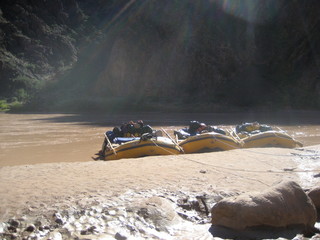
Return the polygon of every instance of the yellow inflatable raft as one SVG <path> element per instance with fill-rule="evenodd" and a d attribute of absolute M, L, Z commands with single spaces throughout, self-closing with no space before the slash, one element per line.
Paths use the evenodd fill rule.
<path fill-rule="evenodd" d="M 277 147 L 290 148 L 301 147 L 304 145 L 286 133 L 281 131 L 276 131 L 272 130 L 272 131 L 261 132 L 249 135 L 245 137 L 241 138 L 241 140 L 243 144 L 243 148 L 267 147 Z"/>
<path fill-rule="evenodd" d="M 142 139 L 130 141 L 122 144 L 116 147 L 107 147 L 104 153 L 105 160 L 116 160 L 124 158 L 134 158 L 146 156 L 163 155 L 167 155 L 180 154 L 181 152 L 180 150 L 181 148 L 171 140 L 169 138 L 161 137 L 157 137 L 149 139 L 142 140 Z"/>
<path fill-rule="evenodd" d="M 229 150 L 241 148 L 240 144 L 237 140 L 232 137 L 225 135 L 213 132 L 208 132 L 210 133 L 204 133 L 197 135 L 188 137 L 188 138 L 179 142 L 179 147 L 180 145 L 183 149 L 185 153 L 194 153 L 205 152 L 214 151 Z"/>

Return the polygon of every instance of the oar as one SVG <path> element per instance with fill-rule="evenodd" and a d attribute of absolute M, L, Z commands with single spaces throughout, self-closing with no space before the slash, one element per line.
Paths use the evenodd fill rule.
<path fill-rule="evenodd" d="M 243 147 L 244 146 L 244 142 L 239 136 L 236 132 L 236 130 L 229 130 L 229 132 L 233 138 L 236 138 L 234 139 L 238 140 L 239 144 Z"/>
<path fill-rule="evenodd" d="M 112 144 L 109 139 L 107 135 L 105 134 L 107 133 L 104 133 L 105 137 L 107 140 L 108 141 L 108 145 L 110 145 L 110 147 L 114 153 L 116 156 L 117 154 L 115 150 L 112 145 Z"/>
<path fill-rule="evenodd" d="M 178 142 L 179 138 L 178 140 L 178 136 L 179 135 L 175 134 L 175 140 L 177 144 Z"/>
<path fill-rule="evenodd" d="M 241 140 L 237 133 L 236 134 L 235 130 L 231 129 L 226 130 L 229 132 L 230 136 L 236 138 L 237 140 Z"/>
<path fill-rule="evenodd" d="M 284 130 L 277 126 L 276 127 L 278 130 L 278 132 L 281 132 L 294 140 L 296 140 L 294 138 L 287 133 L 288 132 Z"/>
<path fill-rule="evenodd" d="M 178 149 L 184 153 L 184 151 L 182 147 L 180 146 L 179 145 L 166 131 L 162 128 L 161 129 L 168 137 L 178 148 Z"/>
<path fill-rule="evenodd" d="M 277 126 L 275 127 L 279 130 L 278 131 L 282 132 L 288 135 L 290 134 L 287 134 L 287 132 L 281 129 L 281 128 Z"/>

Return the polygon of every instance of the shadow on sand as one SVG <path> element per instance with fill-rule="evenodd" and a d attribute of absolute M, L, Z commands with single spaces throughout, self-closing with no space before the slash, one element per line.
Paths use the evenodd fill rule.
<path fill-rule="evenodd" d="M 259 227 L 249 228 L 245 230 L 236 230 L 220 226 L 214 226 L 212 225 L 209 230 L 213 237 L 218 237 L 224 239 L 237 239 L 241 240 L 248 239 L 279 239 L 277 238 L 293 239 L 296 235 L 306 233 L 304 234 L 308 236 L 306 237 L 310 237 L 316 232 L 312 232 L 304 233 L 305 227 L 300 225 L 295 225 L 288 227 L 279 228 L 262 226 Z"/>

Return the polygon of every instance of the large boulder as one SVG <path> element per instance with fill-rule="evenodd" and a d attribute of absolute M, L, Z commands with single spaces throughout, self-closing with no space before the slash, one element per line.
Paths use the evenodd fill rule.
<path fill-rule="evenodd" d="M 226 227 L 238 230 L 243 230 L 250 227 L 262 226 L 275 227 L 284 227 L 296 225 L 300 225 L 305 226 L 306 229 L 312 229 L 316 221 L 317 215 L 315 207 L 311 200 L 299 185 L 292 181 L 281 183 L 261 193 L 250 193 L 224 199 L 215 204 L 211 210 L 212 218 L 212 224 Z"/>
<path fill-rule="evenodd" d="M 316 209 L 320 210 L 320 186 L 316 186 L 318 187 L 315 187 L 311 189 L 307 192 L 308 197 L 309 196 L 316 208 Z"/>
<path fill-rule="evenodd" d="M 136 213 L 139 217 L 136 219 L 139 219 L 150 227 L 159 231 L 169 232 L 171 228 L 175 225 L 180 224 L 182 220 L 176 212 L 171 202 L 165 198 L 159 197 L 152 197 L 150 198 L 144 199 L 141 201 L 137 201 L 133 206 L 132 211 Z"/>

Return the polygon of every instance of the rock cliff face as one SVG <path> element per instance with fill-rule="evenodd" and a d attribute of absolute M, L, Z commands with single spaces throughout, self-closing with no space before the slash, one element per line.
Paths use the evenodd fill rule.
<path fill-rule="evenodd" d="M 56 103 L 56 108 L 69 105 L 71 109 L 77 106 L 83 107 L 83 101 L 91 105 L 122 101 L 140 104 L 146 100 L 156 102 L 180 102 L 184 103 L 203 102 L 215 105 L 236 106 L 274 106 L 300 108 L 311 107 L 316 108 L 320 106 L 319 55 L 320 41 L 318 12 L 320 7 L 320 1 L 272 1 L 225 1 L 183 1 L 101 0 L 90 3 L 84 0 L 56 0 L 52 1 L 38 0 L 5 0 L 0 2 L 0 78 L 1 84 L 0 97 L 8 99 L 14 97 L 23 98 L 24 94 L 41 97 L 46 106 Z M 43 92 L 43 86 L 48 87 Z"/>
<path fill-rule="evenodd" d="M 64 71 L 66 67 L 69 67 L 77 61 L 78 55 L 77 46 L 82 39 L 83 31 L 79 28 L 84 25 L 85 16 L 79 7 L 77 2 L 73 0 L 59 1 L 61 0 L 47 1 L 42 0 L 24 1 L 9 1 L 3 0 L 0 5 L 1 10 L 0 15 L 0 76 L 2 88 L 0 94 L 8 97 L 14 95 L 18 89 L 23 89 L 30 90 L 34 89 L 34 84 L 42 82 L 52 79 L 54 75 L 60 71 Z"/>

